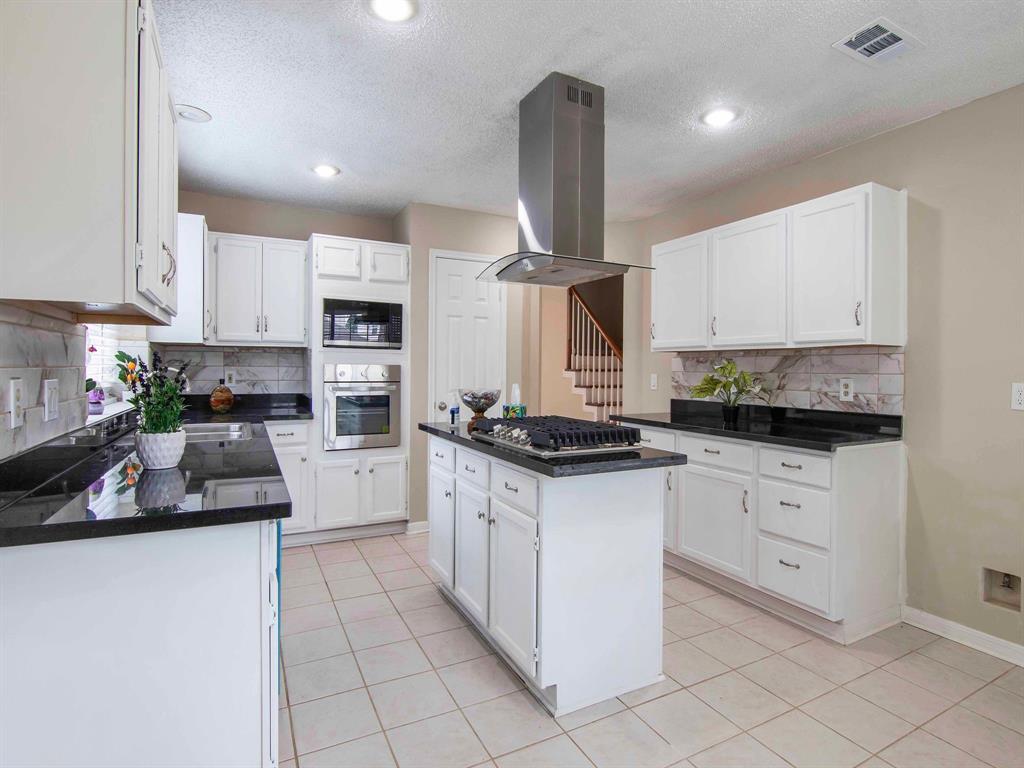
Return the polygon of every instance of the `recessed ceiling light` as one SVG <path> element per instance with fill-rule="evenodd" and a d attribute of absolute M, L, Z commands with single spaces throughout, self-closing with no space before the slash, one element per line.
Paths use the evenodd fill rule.
<path fill-rule="evenodd" d="M 186 104 L 175 104 L 175 113 L 182 119 L 187 121 L 199 123 L 205 123 L 212 120 L 211 114 L 200 108 Z"/>
<path fill-rule="evenodd" d="M 370 8 L 375 15 L 384 20 L 391 22 L 399 22 L 406 21 L 411 18 L 416 14 L 417 8 L 415 0 L 371 0 L 370 4 Z"/>
<path fill-rule="evenodd" d="M 702 122 L 711 127 L 720 128 L 732 123 L 738 116 L 737 111 L 729 108 L 716 108 L 704 114 L 701 118 Z"/>
<path fill-rule="evenodd" d="M 319 177 L 328 178 L 338 175 L 340 173 L 340 169 L 335 166 L 327 164 L 321 164 L 314 167 L 313 170 Z"/>

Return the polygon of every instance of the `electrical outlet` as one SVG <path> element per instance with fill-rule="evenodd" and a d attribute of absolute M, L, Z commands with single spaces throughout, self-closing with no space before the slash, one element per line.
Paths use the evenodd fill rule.
<path fill-rule="evenodd" d="M 650 373 L 650 389 L 655 392 L 658 388 L 658 374 L 654 373 Z"/>
<path fill-rule="evenodd" d="M 1011 409 L 1016 410 L 1024 411 L 1024 382 L 1016 382 L 1012 384 L 1011 395 Z"/>
<path fill-rule="evenodd" d="M 234 368 L 224 368 L 225 380 L 225 384 L 229 386 L 237 384 L 237 370 Z"/>
<path fill-rule="evenodd" d="M 848 378 L 843 378 L 839 380 L 840 388 L 840 400 L 845 402 L 854 401 L 854 391 L 853 380 Z"/>
<path fill-rule="evenodd" d="M 24 425 L 24 387 L 22 378 L 12 378 L 9 383 L 10 413 L 10 428 L 16 428 Z"/>
<path fill-rule="evenodd" d="M 48 422 L 57 419 L 59 415 L 59 381 L 56 379 L 48 379 L 44 381 L 44 422 Z"/>

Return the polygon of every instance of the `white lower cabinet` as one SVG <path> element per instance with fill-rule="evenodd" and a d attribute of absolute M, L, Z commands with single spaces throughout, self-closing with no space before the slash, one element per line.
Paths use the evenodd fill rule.
<path fill-rule="evenodd" d="M 360 493 L 360 460 L 353 460 L 321 462 L 317 464 L 315 482 L 316 503 L 315 520 L 317 528 L 341 527 L 359 524 Z"/>
<path fill-rule="evenodd" d="M 365 496 L 363 500 L 364 511 L 362 517 L 362 521 L 369 524 L 403 519 L 406 515 L 405 502 L 406 496 L 405 487 L 406 461 L 404 455 L 395 457 L 372 457 L 365 460 L 367 474 L 364 480 Z"/>
<path fill-rule="evenodd" d="M 430 532 L 428 556 L 430 564 L 441 579 L 443 584 L 450 589 L 454 589 L 455 509 L 455 480 L 451 474 L 435 467 L 430 468 L 429 483 L 428 522 Z"/>
<path fill-rule="evenodd" d="M 315 528 L 322 529 L 372 524 L 405 519 L 407 515 L 406 484 L 407 463 L 405 455 L 393 456 L 354 458 L 340 461 L 326 460 L 317 463 L 315 480 L 316 494 Z"/>
<path fill-rule="evenodd" d="M 537 661 L 535 656 L 536 626 L 537 555 L 539 544 L 537 520 L 493 498 L 490 510 L 490 617 L 489 626 L 495 638 L 512 660 L 531 674 L 535 674 Z"/>
<path fill-rule="evenodd" d="M 489 508 L 490 500 L 487 494 L 467 483 L 459 482 L 456 486 L 455 525 L 455 558 L 454 591 L 468 611 L 482 624 L 488 625 L 489 532 L 490 526 Z"/>
<path fill-rule="evenodd" d="M 679 500 L 680 524 L 679 551 L 744 581 L 750 581 L 750 536 L 751 480 L 748 476 L 688 464 L 681 473 Z"/>
<path fill-rule="evenodd" d="M 306 445 L 295 445 L 293 446 L 275 446 L 275 453 L 284 481 L 287 492 L 292 504 L 291 517 L 282 519 L 282 532 L 289 533 L 308 530 L 313 522 L 309 513 L 307 496 L 309 483 L 308 449 Z"/>

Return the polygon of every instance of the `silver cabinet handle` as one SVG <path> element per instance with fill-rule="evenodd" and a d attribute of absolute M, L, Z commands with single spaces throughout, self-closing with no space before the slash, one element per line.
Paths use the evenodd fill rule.
<path fill-rule="evenodd" d="M 279 437 L 294 436 L 294 432 L 290 432 L 284 433 L 280 432 L 275 435 Z"/>
<path fill-rule="evenodd" d="M 495 517 L 492 517 L 488 518 L 488 524 L 493 526 L 496 522 L 496 518 Z"/>
<path fill-rule="evenodd" d="M 704 448 L 704 452 L 708 454 L 716 455 L 720 455 L 721 451 L 718 449 L 714 449 Z"/>
<path fill-rule="evenodd" d="M 656 339 L 655 338 L 655 324 L 651 322 L 650 331 L 650 335 L 652 340 Z"/>
<path fill-rule="evenodd" d="M 641 443 L 645 443 L 648 444 L 652 443 L 652 439 L 648 438 L 645 438 L 641 437 L 640 440 Z"/>
<path fill-rule="evenodd" d="M 801 568 L 800 564 L 796 564 L 790 563 L 780 558 L 778 561 L 780 565 L 798 570 Z"/>
<path fill-rule="evenodd" d="M 797 509 L 801 509 L 801 503 L 796 503 L 788 502 L 783 500 L 779 500 L 779 505 L 783 507 L 788 507 Z"/>
<path fill-rule="evenodd" d="M 672 474 L 669 470 L 666 474 L 666 482 L 668 491 L 672 491 Z"/>
<path fill-rule="evenodd" d="M 744 490 L 742 498 L 742 507 L 744 514 L 749 514 L 748 501 L 749 490 Z"/>
<path fill-rule="evenodd" d="M 261 325 L 260 322 L 260 318 L 258 314 L 256 317 L 256 330 L 257 334 L 260 330 Z"/>
<path fill-rule="evenodd" d="M 484 519 L 485 515 L 482 511 L 478 511 L 477 516 L 480 520 Z"/>
<path fill-rule="evenodd" d="M 469 473 L 474 474 L 476 473 L 476 470 L 466 463 L 464 466 L 464 470 Z"/>
<path fill-rule="evenodd" d="M 161 276 L 160 280 L 162 284 L 169 285 L 170 283 L 170 277 L 173 271 L 173 257 L 172 257 L 169 249 L 165 243 L 161 242 L 161 250 L 168 255 L 169 260 L 168 266 L 168 270 Z"/>
<path fill-rule="evenodd" d="M 434 454 L 435 457 L 443 459 L 444 458 L 445 458 L 444 454 L 443 454 L 439 452 L 435 451 Z"/>
<path fill-rule="evenodd" d="M 713 336 L 717 336 L 717 316 L 713 316 L 711 326 L 711 331 Z"/>
<path fill-rule="evenodd" d="M 784 461 L 780 463 L 783 468 L 802 470 L 802 464 L 790 464 Z"/>
<path fill-rule="evenodd" d="M 268 332 L 268 316 L 264 314 L 263 319 L 264 317 L 263 324 L 263 328 L 264 332 Z"/>
<path fill-rule="evenodd" d="M 856 304 L 854 314 L 856 326 L 862 325 L 861 316 L 862 301 L 858 301 Z"/>
<path fill-rule="evenodd" d="M 516 493 L 518 493 L 518 488 L 515 486 L 510 485 L 506 480 L 504 483 L 504 488 L 509 491 Z"/>
<path fill-rule="evenodd" d="M 451 498 L 452 495 L 450 490 L 445 490 L 444 493 L 444 497 L 447 498 Z"/>

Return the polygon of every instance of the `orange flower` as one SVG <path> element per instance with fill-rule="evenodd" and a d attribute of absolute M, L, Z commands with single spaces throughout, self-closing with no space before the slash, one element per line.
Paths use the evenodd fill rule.
<path fill-rule="evenodd" d="M 136 367 L 136 363 L 133 361 L 129 361 L 126 366 L 129 371 L 133 371 Z"/>

